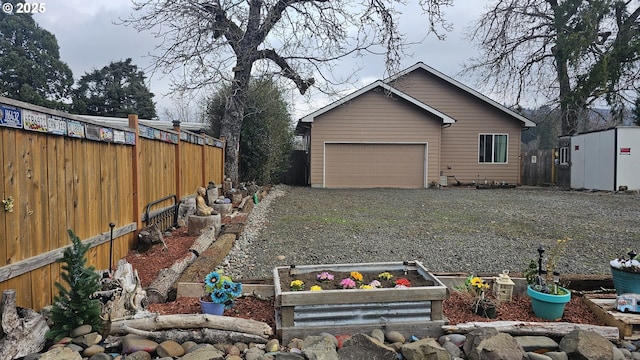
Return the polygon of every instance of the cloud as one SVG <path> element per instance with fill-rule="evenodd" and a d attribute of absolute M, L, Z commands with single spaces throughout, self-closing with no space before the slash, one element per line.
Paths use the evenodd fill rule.
<path fill-rule="evenodd" d="M 151 91 L 155 94 L 158 113 L 163 114 L 165 109 L 172 109 L 176 106 L 169 97 L 162 97 L 170 91 L 169 77 L 151 73 L 151 59 L 145 55 L 153 52 L 158 40 L 149 32 L 139 33 L 132 28 L 114 24 L 119 19 L 129 17 L 133 10 L 130 0 L 49 0 L 45 13 L 34 16 L 40 26 L 52 33 L 57 37 L 61 53 L 61 60 L 70 65 L 76 81 L 87 72 L 104 67 L 111 62 L 132 58 L 134 63 L 146 73 Z M 473 54 L 473 48 L 462 36 L 462 30 L 482 12 L 482 2 L 475 0 L 455 0 L 454 7 L 446 9 L 446 19 L 454 24 L 454 32 L 448 33 L 446 41 L 439 41 L 432 34 L 424 38 L 427 28 L 426 19 L 421 10 L 414 4 L 398 8 L 403 12 L 400 22 L 400 28 L 411 42 L 422 42 L 409 47 L 408 52 L 412 55 L 402 59 L 402 69 L 421 61 L 450 76 L 468 85 L 473 85 L 470 79 L 459 78 L 455 76 L 461 69 L 461 64 Z M 356 86 L 364 86 L 371 82 L 389 76 L 385 73 L 384 56 L 369 55 L 363 58 L 347 58 L 340 61 L 336 75 L 348 76 L 358 69 Z M 329 103 L 333 99 L 318 95 L 311 101 L 291 93 L 291 99 L 295 99 L 294 116 L 299 117 Z"/>

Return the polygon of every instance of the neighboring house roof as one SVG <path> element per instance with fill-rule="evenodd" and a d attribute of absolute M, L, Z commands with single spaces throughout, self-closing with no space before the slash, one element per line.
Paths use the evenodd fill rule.
<path fill-rule="evenodd" d="M 113 126 L 128 127 L 128 118 L 111 117 L 88 115 L 76 115 L 82 118 L 107 125 Z M 139 123 L 147 126 L 169 130 L 173 130 L 173 123 L 169 121 L 163 121 L 143 119 L 139 119 Z M 180 122 L 180 129 L 189 131 L 196 132 L 208 129 L 209 125 L 204 123 L 186 122 Z"/>
<path fill-rule="evenodd" d="M 418 69 L 421 69 L 453 85 L 485 102 L 503 112 L 523 122 L 524 127 L 534 127 L 537 125 L 530 120 L 493 100 L 473 89 L 445 75 L 422 62 L 418 62 L 412 66 L 384 80 L 385 83 L 389 83 Z"/>
<path fill-rule="evenodd" d="M 348 95 L 324 107 L 319 109 L 300 119 L 298 124 L 299 128 L 302 123 L 312 123 L 315 117 L 319 116 L 335 108 L 348 102 L 361 95 L 378 87 L 381 87 L 390 93 L 411 103 L 441 119 L 444 124 L 450 124 L 455 123 L 456 120 L 443 113 L 414 98 L 403 92 L 390 86 L 381 80 L 378 80 L 364 87 L 359 89 Z"/>

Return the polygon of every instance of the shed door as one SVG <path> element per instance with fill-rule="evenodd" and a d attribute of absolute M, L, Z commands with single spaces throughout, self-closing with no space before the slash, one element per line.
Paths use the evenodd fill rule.
<path fill-rule="evenodd" d="M 332 188 L 369 188 L 380 187 L 403 188 L 425 188 L 425 174 L 427 153 L 425 144 L 325 144 L 325 187 Z"/>

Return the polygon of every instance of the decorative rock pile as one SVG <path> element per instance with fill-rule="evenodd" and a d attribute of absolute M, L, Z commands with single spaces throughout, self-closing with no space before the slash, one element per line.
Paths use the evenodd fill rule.
<path fill-rule="evenodd" d="M 448 334 L 438 338 L 406 339 L 397 331 L 374 330 L 369 334 L 356 334 L 352 336 L 334 336 L 326 333 L 293 340 L 283 347 L 277 339 L 271 339 L 265 344 L 244 343 L 226 344 L 198 344 L 190 340 L 182 344 L 169 340 L 158 343 L 136 335 L 128 335 L 120 338 L 110 337 L 104 342 L 99 334 L 91 331 L 90 326 L 82 326 L 73 331 L 74 338 L 65 338 L 45 352 L 26 356 L 23 360 L 79 360 L 83 359 L 94 360 L 149 360 L 154 359 L 169 360 L 173 359 L 188 360 L 271 360 L 276 359 L 297 360 L 357 360 L 372 359 L 443 360 L 454 359 L 487 360 L 499 359 L 510 360 L 554 360 L 583 359 L 640 360 L 640 341 L 610 341 L 595 332 L 580 330 L 574 330 L 558 341 L 545 336 L 515 336 L 499 332 L 493 328 L 481 328 L 466 334 Z"/>

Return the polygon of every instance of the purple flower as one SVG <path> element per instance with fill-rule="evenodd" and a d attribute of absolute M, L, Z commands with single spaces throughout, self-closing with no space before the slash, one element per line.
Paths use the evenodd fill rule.
<path fill-rule="evenodd" d="M 381 288 L 382 286 L 382 285 L 379 280 L 374 280 L 370 282 L 369 285 L 374 288 Z"/>

